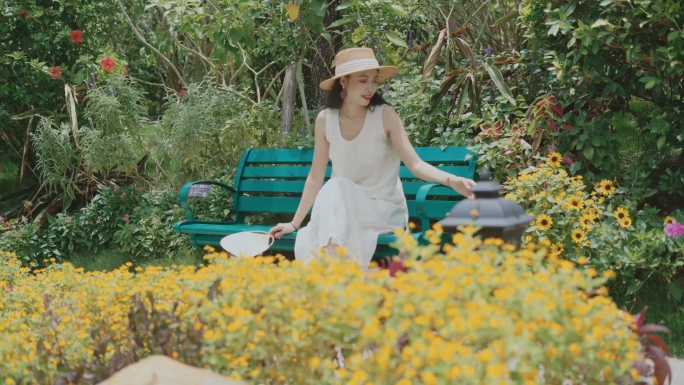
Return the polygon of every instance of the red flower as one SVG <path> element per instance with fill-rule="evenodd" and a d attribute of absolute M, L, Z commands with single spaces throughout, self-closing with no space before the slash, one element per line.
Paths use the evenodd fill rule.
<path fill-rule="evenodd" d="M 102 59 L 100 63 L 104 70 L 106 70 L 108 72 L 112 71 L 115 67 L 116 66 L 116 62 L 113 60 L 109 56 Z"/>
<path fill-rule="evenodd" d="M 183 96 L 187 94 L 187 92 L 185 88 L 183 88 L 178 92 L 180 96 Z"/>
<path fill-rule="evenodd" d="M 18 12 L 24 19 L 28 18 L 29 15 L 27 11 L 26 11 L 21 8 L 20 9 L 19 7 Z"/>
<path fill-rule="evenodd" d="M 74 31 L 70 31 L 70 37 L 74 43 L 74 44 L 78 44 L 82 42 L 83 41 L 83 37 L 82 30 L 72 30 Z"/>
<path fill-rule="evenodd" d="M 51 67 L 49 70 L 50 77 L 54 80 L 58 79 L 62 77 L 61 68 L 59 67 Z"/>

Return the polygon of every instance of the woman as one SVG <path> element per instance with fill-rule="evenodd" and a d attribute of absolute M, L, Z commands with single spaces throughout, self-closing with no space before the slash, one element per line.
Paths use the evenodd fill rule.
<path fill-rule="evenodd" d="M 371 48 L 353 48 L 339 52 L 336 56 L 335 76 L 322 82 L 319 87 L 330 92 L 327 108 L 318 115 L 315 127 L 315 140 L 313 161 L 298 208 L 291 222 L 278 224 L 269 231 L 276 238 L 298 230 L 295 243 L 295 258 L 308 264 L 325 247 L 328 255 L 335 255 L 339 245 L 347 250 L 347 257 L 355 260 L 365 268 L 369 265 L 377 245 L 378 235 L 408 226 L 408 210 L 399 175 L 401 160 L 417 178 L 430 182 L 437 182 L 450 187 L 467 197 L 471 196 L 470 188 L 475 185 L 474 181 L 444 172 L 421 160 L 410 143 L 405 128 L 398 115 L 377 92 L 378 85 L 397 74 L 397 67 L 379 65 Z M 332 162 L 332 176 L 322 187 L 329 158 Z M 313 205 L 311 219 L 307 226 L 298 228 Z"/>

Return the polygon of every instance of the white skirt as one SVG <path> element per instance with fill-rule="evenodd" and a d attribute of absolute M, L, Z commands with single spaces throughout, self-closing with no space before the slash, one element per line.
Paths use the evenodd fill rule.
<path fill-rule="evenodd" d="M 320 190 L 314 203 L 310 222 L 297 232 L 295 244 L 295 258 L 307 264 L 313 259 L 320 255 L 320 249 L 331 243 L 344 247 L 348 250 L 348 257 L 358 262 L 362 267 L 367 268 L 376 249 L 378 236 L 385 233 L 391 233 L 398 228 L 407 228 L 408 214 L 406 205 L 399 205 L 385 200 L 368 198 L 361 187 L 348 179 L 340 177 L 332 177 Z"/>

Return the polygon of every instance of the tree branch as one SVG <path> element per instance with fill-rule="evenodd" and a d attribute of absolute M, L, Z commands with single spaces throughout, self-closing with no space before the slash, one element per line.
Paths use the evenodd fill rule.
<path fill-rule="evenodd" d="M 127 22 L 132 29 L 137 38 L 141 41 L 141 43 L 157 54 L 165 64 L 171 68 L 179 79 L 182 85 L 186 88 L 188 87 L 187 83 L 178 70 L 170 60 L 153 46 L 147 42 L 145 38 L 136 27 L 128 15 L 121 1 L 122 0 L 116 0 Z"/>

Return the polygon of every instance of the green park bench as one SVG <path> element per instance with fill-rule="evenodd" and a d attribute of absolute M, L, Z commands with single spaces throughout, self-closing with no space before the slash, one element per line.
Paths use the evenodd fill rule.
<path fill-rule="evenodd" d="M 245 223 L 245 215 L 263 213 L 294 214 L 297 209 L 313 157 L 313 149 L 246 149 L 243 154 L 237 168 L 233 187 L 215 181 L 198 181 L 186 183 L 180 190 L 180 203 L 187 214 L 187 219 L 174 225 L 175 232 L 189 234 L 191 244 L 200 248 L 207 245 L 220 248 L 220 240 L 227 235 L 243 231 L 267 231 L 275 224 L 263 225 Z M 402 164 L 400 174 L 408 206 L 410 220 L 420 226 L 420 230 L 429 229 L 432 222 L 443 219 L 451 209 L 463 196 L 451 189 L 436 183 L 429 183 L 418 179 Z M 459 176 L 476 179 L 476 155 L 466 147 L 423 147 L 416 150 L 420 158 L 442 170 Z M 230 190 L 236 215 L 234 221 L 209 221 L 197 220 L 188 204 L 188 198 L 204 199 L 214 186 Z M 395 255 L 397 251 L 388 245 L 396 239 L 393 234 L 379 235 L 375 258 Z M 276 240 L 270 250 L 276 251 L 293 251 L 296 236 L 295 232 Z M 330 178 L 332 167 L 328 165 L 325 181 Z M 418 231 L 412 234 L 417 238 L 421 237 L 422 232 Z"/>

